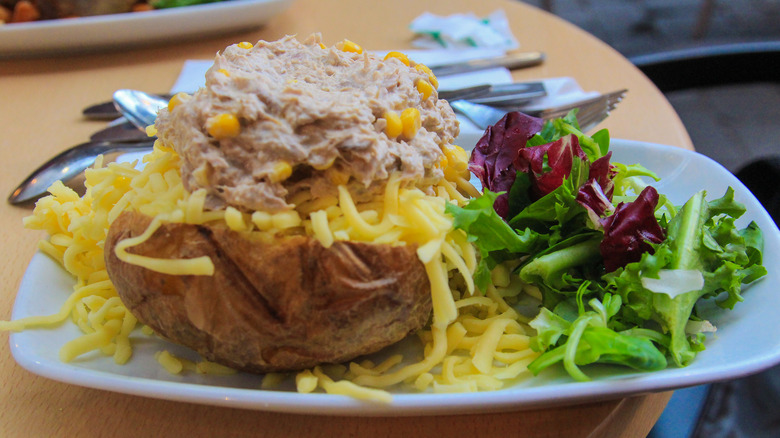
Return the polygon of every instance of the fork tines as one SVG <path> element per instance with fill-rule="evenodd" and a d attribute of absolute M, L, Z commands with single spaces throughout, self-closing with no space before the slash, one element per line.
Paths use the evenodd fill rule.
<path fill-rule="evenodd" d="M 464 115 L 482 129 L 496 122 L 507 112 L 518 110 L 530 115 L 547 120 L 563 117 L 574 109 L 578 109 L 577 117 L 581 130 L 584 132 L 592 128 L 606 118 L 609 114 L 626 95 L 628 89 L 622 89 L 591 98 L 551 108 L 533 111 L 525 110 L 521 107 L 496 107 L 477 104 L 466 101 L 455 101 L 450 103 L 455 110 Z"/>

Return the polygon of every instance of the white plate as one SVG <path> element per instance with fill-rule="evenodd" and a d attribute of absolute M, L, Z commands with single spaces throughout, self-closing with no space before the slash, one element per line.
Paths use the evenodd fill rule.
<path fill-rule="evenodd" d="M 10 335 L 12 353 L 19 364 L 33 373 L 72 384 L 158 398 L 215 405 L 274 411 L 343 415 L 422 415 L 526 409 L 619 397 L 633 394 L 665 390 L 738 377 L 757 372 L 780 362 L 780 320 L 776 316 L 780 303 L 777 285 L 780 281 L 780 233 L 768 214 L 746 188 L 724 168 L 704 156 L 677 148 L 623 140 L 613 140 L 614 160 L 628 164 L 639 162 L 658 173 L 663 179 L 657 186 L 660 192 L 670 195 L 674 203 L 682 203 L 696 191 L 706 188 L 710 199 L 721 196 L 729 185 L 736 189 L 736 199 L 747 205 L 748 213 L 739 221 L 741 226 L 754 219 L 765 233 L 764 261 L 770 274 L 744 291 L 745 301 L 737 304 L 734 311 L 722 311 L 713 306 L 705 308 L 705 316 L 718 326 L 717 335 L 707 340 L 707 349 L 699 354 L 690 366 L 649 373 L 639 373 L 607 366 L 586 368 L 586 372 L 596 378 L 590 382 L 574 382 L 557 367 L 506 389 L 490 392 L 459 394 L 398 393 L 391 404 L 365 403 L 343 396 L 260 390 L 261 377 L 242 373 L 233 376 L 169 375 L 153 358 L 153 353 L 167 347 L 175 354 L 193 357 L 188 350 L 139 335 L 133 359 L 124 366 L 115 365 L 110 358 L 89 356 L 65 365 L 58 358 L 58 351 L 63 344 L 80 333 L 69 321 L 54 330 L 31 330 Z M 13 318 L 54 313 L 72 290 L 72 279 L 54 261 L 38 253 L 32 260 L 22 282 L 13 311 Z"/>
<path fill-rule="evenodd" d="M 66 19 L 0 25 L 0 58 L 15 56 L 30 56 L 90 51 L 140 45 L 163 41 L 169 42 L 180 40 L 186 37 L 202 37 L 223 33 L 244 31 L 262 26 L 289 7 L 293 0 L 232 0 L 223 2 L 142 12 L 105 15 Z"/>

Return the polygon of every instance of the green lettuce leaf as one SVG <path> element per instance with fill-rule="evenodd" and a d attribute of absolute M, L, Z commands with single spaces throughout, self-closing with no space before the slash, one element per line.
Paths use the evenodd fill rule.
<path fill-rule="evenodd" d="M 534 346 L 537 350 L 554 345 L 560 339 L 565 339 L 557 347 L 547 350 L 529 365 L 529 370 L 535 375 L 539 374 L 542 370 L 561 361 L 568 373 L 577 380 L 586 381 L 590 379 L 578 367 L 596 363 L 624 365 L 638 370 L 653 371 L 664 369 L 667 365 L 665 355 L 641 332 L 617 332 L 609 327 L 610 319 L 619 312 L 621 305 L 621 297 L 606 294 L 601 302 L 595 298 L 589 301 L 592 310 L 580 312 L 579 316 L 570 322 L 560 315 L 567 313 L 565 304 L 557 306 L 555 313 L 544 308 L 530 324 L 538 332 Z"/>
<path fill-rule="evenodd" d="M 678 366 L 687 366 L 701 348 L 699 339 L 687 336 L 685 328 L 694 313 L 694 307 L 700 298 L 716 297 L 725 292 L 726 296 L 717 303 L 722 307 L 732 308 L 736 302 L 742 301 L 742 284 L 749 283 L 766 274 L 765 268 L 760 265 L 763 242 L 760 231 L 754 223 L 740 231 L 735 225 L 735 219 L 744 213 L 745 207 L 733 199 L 733 189 L 729 188 L 724 196 L 711 202 L 706 202 L 704 190 L 695 194 L 668 223 L 666 240 L 656 247 L 654 254 L 644 254 L 641 260 L 605 276 L 609 289 L 620 295 L 626 303 L 625 320 L 640 326 L 650 319 L 659 324 L 662 332 L 670 334 L 669 353 Z M 672 294 L 652 291 L 643 286 L 642 278 L 659 278 L 660 270 L 695 270 L 701 272 L 703 279 L 703 288 Z"/>
<path fill-rule="evenodd" d="M 474 277 L 476 285 L 481 291 L 485 291 L 491 280 L 489 271 L 502 261 L 517 257 L 511 254 L 528 254 L 546 246 L 546 236 L 540 234 L 527 229 L 522 231 L 513 229 L 494 210 L 493 205 L 499 193 L 485 191 L 482 196 L 471 201 L 464 207 L 459 207 L 451 203 L 446 204 L 446 212 L 454 217 L 453 226 L 466 231 L 470 241 L 474 242 L 480 253 L 480 261 Z"/>

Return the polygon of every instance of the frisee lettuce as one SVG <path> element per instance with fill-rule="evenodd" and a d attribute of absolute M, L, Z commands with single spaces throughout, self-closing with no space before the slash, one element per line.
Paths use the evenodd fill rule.
<path fill-rule="evenodd" d="M 677 366 L 686 366 L 704 346 L 702 332 L 686 332 L 699 321 L 694 305 L 701 299 L 718 298 L 720 307 L 731 308 L 742 299 L 742 286 L 767 274 L 762 264 L 763 236 L 754 222 L 740 230 L 734 223 L 745 211 L 730 188 L 722 197 L 708 202 L 704 191 L 695 194 L 680 209 L 636 177 L 644 176 L 659 180 L 654 173 L 638 164 L 610 163 L 609 132 L 602 130 L 590 137 L 580 132 L 575 111 L 563 118 L 544 123 L 519 113 L 510 114 L 485 135 L 474 150 L 470 167 L 483 184 L 483 195 L 462 207 L 447 205 L 447 212 L 454 217 L 454 226 L 465 231 L 482 256 L 474 277 L 477 287 L 484 291 L 490 283 L 490 270 L 506 260 L 517 260 L 516 274 L 524 282 L 538 287 L 542 294 L 541 310 L 529 325 L 537 331 L 531 346 L 542 354 L 528 368 L 535 374 L 559 362 L 577 380 L 589 379 L 578 367 L 596 363 L 617 364 L 649 372 L 667 367 L 667 358 Z M 648 289 L 642 283 L 677 270 L 692 278 L 691 270 L 701 273 L 702 288 L 669 294 Z M 490 190 L 491 186 L 502 188 L 498 193 Z"/>

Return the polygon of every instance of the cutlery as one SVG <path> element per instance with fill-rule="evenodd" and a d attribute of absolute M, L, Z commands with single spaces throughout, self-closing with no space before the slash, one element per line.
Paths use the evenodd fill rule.
<path fill-rule="evenodd" d="M 167 99 L 136 90 L 122 89 L 116 91 L 113 95 L 113 101 L 118 111 L 131 123 L 139 129 L 145 131 L 146 127 L 154 123 L 159 110 L 167 106 L 169 99 Z"/>
<path fill-rule="evenodd" d="M 111 125 L 92 134 L 89 139 L 94 142 L 106 141 L 117 142 L 134 142 L 145 141 L 149 139 L 149 137 L 144 130 L 140 130 L 136 126 L 122 118 L 118 122 Z"/>
<path fill-rule="evenodd" d="M 529 67 L 537 65 L 543 62 L 545 58 L 545 54 L 541 52 L 525 52 L 510 54 L 504 56 L 491 58 L 477 59 L 461 62 L 438 65 L 428 65 L 436 76 L 444 76 L 475 71 L 499 67 L 503 67 L 511 70 L 516 69 Z"/>
<path fill-rule="evenodd" d="M 144 142 L 90 142 L 79 145 L 65 151 L 47 162 L 26 179 L 9 197 L 9 203 L 19 204 L 31 201 L 45 194 L 48 187 L 57 180 L 72 182 L 82 175 L 84 170 L 93 164 L 98 155 L 104 155 L 108 160 L 131 151 L 141 152 L 152 147 L 154 141 L 148 140 Z M 608 94 L 557 107 L 527 113 L 545 119 L 550 119 L 563 116 L 574 108 L 579 108 L 578 118 L 582 131 L 587 131 L 606 118 L 611 110 L 621 101 L 627 90 L 621 90 Z M 133 90 L 119 90 L 113 95 L 116 105 L 127 119 L 133 121 L 138 131 L 153 123 L 158 109 L 167 104 L 164 98 Z M 499 108 L 470 102 L 466 100 L 457 100 L 450 103 L 455 110 L 463 114 L 483 129 L 496 122 L 508 112 L 516 108 L 507 107 Z M 499 101 L 495 103 L 506 103 Z"/>
<path fill-rule="evenodd" d="M 114 103 L 113 100 L 91 105 L 89 106 L 82 111 L 82 115 L 86 118 L 92 120 L 113 120 L 121 116 Z M 158 96 L 169 101 L 172 96 L 171 94 L 158 94 Z"/>
<path fill-rule="evenodd" d="M 84 171 L 93 165 L 99 155 L 104 155 L 105 162 L 112 161 L 124 153 L 146 149 L 152 150 L 153 141 L 146 142 L 126 143 L 100 142 L 89 142 L 80 144 L 62 152 L 48 161 L 36 170 L 17 187 L 8 198 L 8 202 L 12 204 L 24 204 L 36 200 L 47 193 L 47 189 L 56 181 L 61 181 L 81 194 L 84 190 Z"/>
<path fill-rule="evenodd" d="M 454 100 L 467 100 L 474 103 L 489 105 L 500 104 L 500 105 L 513 106 L 521 105 L 534 99 L 546 96 L 547 92 L 542 82 L 520 82 L 519 83 L 492 85 L 487 92 Z"/>
<path fill-rule="evenodd" d="M 8 198 L 8 202 L 12 204 L 25 204 L 37 199 L 46 194 L 48 188 L 56 181 L 61 181 L 78 192 L 83 193 L 84 171 L 93 165 L 98 156 L 104 155 L 104 162 L 115 161 L 117 157 L 129 152 L 141 152 L 152 148 L 154 140 L 146 136 L 146 141 L 127 142 L 92 141 L 77 145 L 66 150 L 51 159 L 36 170 L 17 187 Z M 156 117 L 156 112 L 163 106 L 167 105 L 167 101 L 156 96 L 133 90 L 118 90 L 114 95 L 114 102 L 125 118 L 133 122 L 135 130 L 139 132 L 147 126 L 153 123 Z"/>
<path fill-rule="evenodd" d="M 150 138 L 146 133 L 146 126 L 153 124 L 159 109 L 167 106 L 168 99 L 133 90 L 118 90 L 114 95 L 112 103 L 116 111 L 117 106 L 125 106 L 124 111 L 117 112 L 116 115 L 129 114 L 122 119 L 118 119 L 107 127 L 92 134 L 89 139 L 94 142 L 102 141 L 121 142 L 129 142 L 146 141 Z M 134 120 L 125 120 L 129 117 L 134 117 Z"/>
<path fill-rule="evenodd" d="M 436 76 L 445 76 L 454 74 L 463 73 L 499 67 L 509 68 L 509 70 L 529 67 L 537 65 L 543 62 L 545 58 L 545 54 L 537 51 L 529 52 L 512 53 L 504 56 L 451 63 L 435 65 L 428 65 Z M 83 116 L 88 119 L 95 120 L 112 120 L 120 116 L 114 106 L 113 102 L 108 101 L 88 106 L 82 112 Z M 171 94 L 166 93 L 157 95 L 167 100 L 170 100 Z"/>
<path fill-rule="evenodd" d="M 468 99 L 478 103 L 488 104 L 497 101 L 507 104 L 517 105 L 547 95 L 543 82 L 533 81 L 535 82 L 522 82 L 494 85 L 486 84 L 448 90 L 442 90 L 438 92 L 438 98 L 450 101 Z M 132 126 L 128 123 L 123 126 L 119 124 L 113 125 L 103 130 L 97 132 L 90 138 L 94 141 L 110 140 L 115 141 L 131 141 L 139 136 L 133 132 Z M 113 101 L 92 105 L 84 109 L 82 113 L 86 118 L 94 120 L 114 120 L 121 116 Z M 155 95 L 166 102 L 173 96 L 169 94 Z"/>
<path fill-rule="evenodd" d="M 448 101 L 462 99 L 470 98 L 483 95 L 489 92 L 493 86 L 489 84 L 482 84 L 484 85 L 479 85 L 455 89 L 445 90 L 438 90 L 438 98 L 448 100 Z"/>
<path fill-rule="evenodd" d="M 588 131 L 604 120 L 623 98 L 627 92 L 626 88 L 610 93 L 564 105 L 540 110 L 520 110 L 526 114 L 548 120 L 564 116 L 573 109 L 578 108 L 577 118 L 583 132 Z M 518 110 L 518 108 L 508 107 L 496 107 L 474 103 L 466 100 L 459 100 L 450 103 L 454 110 L 463 115 L 481 129 L 485 129 L 499 121 L 507 112 Z"/>

